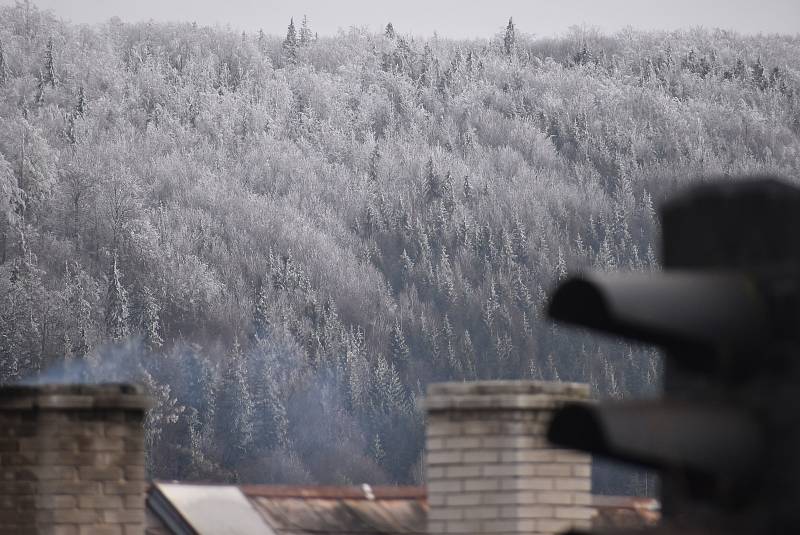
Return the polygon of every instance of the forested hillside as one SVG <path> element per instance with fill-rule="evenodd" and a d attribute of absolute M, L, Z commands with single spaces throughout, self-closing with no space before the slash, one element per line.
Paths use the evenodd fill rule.
<path fill-rule="evenodd" d="M 399 27 L 378 35 L 354 29 L 334 37 L 316 36 L 307 21 L 280 38 L 187 24 L 126 24 L 118 20 L 92 27 L 67 24 L 25 3 L 0 10 L 0 380 L 37 376 L 65 362 L 85 381 L 137 377 L 146 381 L 160 401 L 149 417 L 150 472 L 161 479 L 309 483 L 412 482 L 420 479 L 424 388 L 430 381 L 496 378 L 532 378 L 589 382 L 598 396 L 644 395 L 655 390 L 660 366 L 656 352 L 556 327 L 543 316 L 544 303 L 557 280 L 580 268 L 646 270 L 657 268 L 658 225 L 653 210 L 666 196 L 699 177 L 769 171 L 797 180 L 800 165 L 800 37 L 744 37 L 721 31 L 599 34 L 577 30 L 562 38 L 535 39 L 509 28 L 491 40 L 411 39 Z"/>

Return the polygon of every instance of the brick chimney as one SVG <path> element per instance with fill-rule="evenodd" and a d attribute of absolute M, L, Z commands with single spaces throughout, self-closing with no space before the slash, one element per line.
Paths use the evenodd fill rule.
<path fill-rule="evenodd" d="M 429 386 L 427 400 L 426 474 L 429 508 L 428 531 L 431 535 L 443 533 L 482 534 L 505 534 L 522 533 L 555 534 L 571 528 L 589 529 L 594 511 L 591 507 L 591 458 L 586 454 L 554 448 L 545 439 L 547 425 L 555 408 L 565 401 L 584 400 L 589 397 L 588 384 L 512 381 L 487 381 L 483 382 L 433 384 Z"/>
<path fill-rule="evenodd" d="M 145 478 L 143 416 L 149 401 L 140 389 L 129 385 L 103 385 L 0 386 L 0 534 L 103 535 L 122 535 L 143 534 L 145 518 L 144 505 Z"/>

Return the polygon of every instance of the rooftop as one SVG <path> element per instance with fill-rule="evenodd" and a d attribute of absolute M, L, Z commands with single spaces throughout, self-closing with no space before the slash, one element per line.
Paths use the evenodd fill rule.
<path fill-rule="evenodd" d="M 220 534 L 231 535 L 283 535 L 320 534 L 341 535 L 425 534 L 428 508 L 425 487 L 324 486 L 235 485 L 214 485 L 156 482 L 149 488 L 147 501 L 149 521 L 147 535 L 185 534 L 190 535 Z M 599 511 L 594 522 L 598 528 L 637 528 L 654 525 L 660 519 L 658 500 L 646 498 L 607 496 L 593 496 L 593 506 Z"/>
<path fill-rule="evenodd" d="M 427 508 L 424 489 L 417 487 L 311 487 L 251 485 L 238 486 L 167 483 L 154 483 L 149 491 L 147 501 L 150 520 L 147 535 L 174 534 L 208 534 L 245 535 L 279 534 L 283 535 L 316 534 L 421 534 L 426 532 Z"/>

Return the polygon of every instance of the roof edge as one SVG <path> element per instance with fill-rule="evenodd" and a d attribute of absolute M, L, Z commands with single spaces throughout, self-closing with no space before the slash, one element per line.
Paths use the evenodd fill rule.
<path fill-rule="evenodd" d="M 281 498 L 318 499 L 374 500 L 418 500 L 423 501 L 427 499 L 427 493 L 425 487 L 407 486 L 372 486 L 365 484 L 360 486 L 302 486 L 280 485 L 243 485 L 239 487 L 243 494 L 248 497 Z"/>

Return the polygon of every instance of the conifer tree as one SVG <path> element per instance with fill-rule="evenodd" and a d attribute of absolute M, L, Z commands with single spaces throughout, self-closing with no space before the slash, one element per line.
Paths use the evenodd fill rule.
<path fill-rule="evenodd" d="M 299 34 L 299 46 L 307 46 L 311 43 L 313 39 L 312 32 L 310 29 L 307 17 L 308 16 L 304 15 L 302 20 L 301 27 Z"/>
<path fill-rule="evenodd" d="M 465 372 L 465 378 L 474 380 L 477 379 L 477 367 L 475 351 L 469 330 L 468 329 L 464 331 L 461 348 L 463 357 L 463 363 L 462 365 Z"/>
<path fill-rule="evenodd" d="M 245 356 L 237 339 L 223 366 L 222 386 L 217 404 L 217 435 L 225 438 L 225 443 L 229 446 L 222 455 L 229 466 L 236 463 L 248 451 L 253 441 L 253 418 L 254 408 L 248 385 L 248 376 Z"/>
<path fill-rule="evenodd" d="M 143 286 L 141 293 L 140 304 L 141 309 L 140 314 L 140 323 L 139 327 L 141 332 L 145 349 L 151 352 L 157 351 L 163 344 L 163 340 L 161 336 L 161 327 L 159 318 L 161 307 L 152 292 L 148 286 Z"/>
<path fill-rule="evenodd" d="M 190 473 L 193 478 L 201 478 L 206 472 L 206 468 L 209 464 L 205 454 L 202 423 L 197 409 L 189 406 L 184 415 L 186 420 L 189 433 L 189 453 Z"/>
<path fill-rule="evenodd" d="M 479 258 L 482 258 L 486 261 L 490 262 L 494 260 L 496 256 L 496 252 L 495 243 L 491 226 L 486 222 L 481 227 L 479 231 L 479 236 L 476 244 L 477 246 L 477 254 Z"/>
<path fill-rule="evenodd" d="M 5 50 L 2 42 L 0 39 L 0 86 L 4 86 L 6 84 L 8 77 L 8 68 L 5 56 Z"/>
<path fill-rule="evenodd" d="M 298 39 L 296 29 L 291 17 L 290 23 L 287 29 L 287 34 L 282 46 L 284 54 L 289 61 L 293 61 L 296 59 L 296 55 L 298 44 Z"/>
<path fill-rule="evenodd" d="M 463 213 L 461 220 L 458 225 L 456 229 L 456 241 L 458 245 L 462 247 L 466 247 L 469 245 L 470 231 L 470 224 L 466 213 Z"/>
<path fill-rule="evenodd" d="M 517 215 L 514 219 L 514 224 L 511 235 L 511 240 L 515 258 L 520 264 L 527 264 L 529 258 L 528 251 L 528 244 L 527 233 L 523 223 Z"/>
<path fill-rule="evenodd" d="M 528 287 L 523 278 L 522 272 L 522 268 L 519 268 L 513 281 L 514 299 L 515 303 L 524 313 L 531 309 L 533 302 L 532 296 Z"/>
<path fill-rule="evenodd" d="M 177 422 L 185 408 L 177 402 L 177 398 L 172 395 L 170 385 L 161 382 L 146 370 L 143 370 L 141 381 L 153 403 L 147 414 L 145 422 L 145 449 L 148 454 L 146 462 L 150 470 L 154 470 L 154 464 L 159 461 L 152 456 L 152 452 L 156 451 L 163 437 L 163 430 L 169 425 Z"/>
<path fill-rule="evenodd" d="M 384 32 L 384 34 L 386 38 L 394 40 L 396 38 L 396 34 L 392 24 L 390 21 L 386 26 Z"/>
<path fill-rule="evenodd" d="M 748 78 L 750 71 L 746 64 L 744 60 L 741 57 L 736 60 L 733 72 L 733 74 L 736 79 L 744 81 Z"/>
<path fill-rule="evenodd" d="M 91 350 L 91 346 L 89 342 L 87 328 L 85 325 L 81 325 L 79 329 L 78 336 L 78 340 L 73 343 L 72 352 L 75 357 L 86 357 Z"/>
<path fill-rule="evenodd" d="M 113 341 L 119 341 L 128 337 L 130 333 L 129 326 L 129 310 L 127 293 L 121 282 L 122 274 L 118 267 L 118 260 L 115 253 L 108 280 L 106 307 L 106 332 L 109 339 Z"/>
<path fill-rule="evenodd" d="M 405 248 L 404 248 L 400 258 L 401 274 L 402 281 L 405 286 L 409 286 L 412 280 L 414 267 L 414 263 L 408 254 Z"/>
<path fill-rule="evenodd" d="M 434 240 L 437 246 L 438 245 L 447 229 L 447 225 L 449 221 L 449 213 L 445 206 L 445 203 L 443 199 L 439 199 L 432 208 L 431 212 L 434 218 L 433 222 L 435 231 L 434 236 Z"/>
<path fill-rule="evenodd" d="M 217 397 L 219 382 L 216 364 L 211 362 L 208 358 L 201 358 L 199 364 L 198 380 L 201 392 L 198 407 L 201 411 L 204 434 L 210 437 L 214 436 L 214 424 L 216 416 L 217 406 Z"/>
<path fill-rule="evenodd" d="M 271 417 L 273 442 L 276 447 L 289 450 L 291 446 L 289 436 L 289 423 L 286 408 L 279 396 L 276 386 L 271 383 L 267 389 L 267 404 Z"/>
<path fill-rule="evenodd" d="M 84 272 L 76 262 L 71 262 L 66 265 L 64 280 L 65 286 L 63 291 L 64 299 L 64 306 L 66 315 L 65 322 L 66 326 L 65 335 L 69 337 L 72 348 L 72 354 L 77 357 L 84 357 L 90 351 L 89 335 L 92 325 L 92 303 L 97 301 L 96 287 L 94 279 Z"/>
<path fill-rule="evenodd" d="M 389 364 L 389 379 L 387 393 L 387 399 L 389 403 L 389 409 L 393 412 L 399 414 L 407 414 L 410 408 L 408 401 L 408 397 L 406 394 L 406 390 L 394 364 Z"/>
<path fill-rule="evenodd" d="M 423 54 L 421 60 L 420 82 L 422 86 L 429 87 L 432 83 L 436 81 L 435 73 L 431 72 L 434 67 L 435 58 L 429 44 L 426 43 L 423 50 Z"/>
<path fill-rule="evenodd" d="M 72 342 L 69 336 L 68 332 L 65 331 L 62 337 L 62 356 L 65 361 L 73 360 L 74 356 L 74 350 Z"/>
<path fill-rule="evenodd" d="M 443 203 L 446 210 L 447 216 L 449 218 L 456 206 L 456 197 L 454 181 L 451 172 L 448 171 L 445 176 L 443 183 Z"/>
<path fill-rule="evenodd" d="M 501 334 L 498 332 L 493 339 L 494 349 L 501 366 L 501 369 L 506 373 L 508 373 L 509 367 L 509 360 L 514 351 L 514 345 L 512 340 L 508 334 Z"/>
<path fill-rule="evenodd" d="M 463 193 L 464 199 L 466 204 L 470 204 L 473 200 L 474 196 L 474 191 L 470 181 L 469 175 L 468 174 L 464 176 L 463 189 Z"/>
<path fill-rule="evenodd" d="M 489 283 L 489 288 L 487 297 L 482 310 L 482 319 L 487 330 L 490 334 L 494 332 L 494 324 L 500 307 L 494 279 L 492 278 Z"/>
<path fill-rule="evenodd" d="M 529 377 L 533 380 L 541 380 L 543 379 L 540 367 L 538 366 L 535 358 L 530 358 L 529 363 L 528 369 L 528 373 Z"/>
<path fill-rule="evenodd" d="M 509 18 L 504 37 L 503 42 L 503 48 L 506 55 L 510 56 L 514 53 L 515 47 L 516 38 L 515 33 L 515 27 L 513 22 L 513 18 Z"/>
<path fill-rule="evenodd" d="M 652 244 L 648 244 L 647 251 L 646 249 L 646 254 L 647 266 L 652 269 L 656 269 L 658 267 L 658 263 Z"/>
<path fill-rule="evenodd" d="M 67 139 L 71 145 L 75 145 L 77 143 L 76 122 L 75 124 L 76 118 L 74 112 L 73 114 L 69 114 L 66 127 L 65 132 Z"/>
<path fill-rule="evenodd" d="M 42 71 L 40 69 L 39 73 L 36 87 L 36 91 L 35 102 L 38 104 L 42 104 L 44 101 L 45 88 L 46 84 L 45 77 Z"/>
<path fill-rule="evenodd" d="M 611 221 L 609 226 L 613 235 L 614 239 L 623 250 L 627 245 L 631 237 L 627 217 L 627 211 L 624 204 L 615 200 L 611 217 Z"/>
<path fill-rule="evenodd" d="M 262 340 L 267 337 L 270 329 L 269 310 L 268 300 L 264 284 L 261 284 L 256 295 L 253 316 L 253 335 L 256 340 Z"/>
<path fill-rule="evenodd" d="M 394 324 L 392 328 L 390 342 L 390 348 L 391 362 L 399 366 L 406 366 L 409 359 L 410 353 L 399 319 L 395 318 Z"/>
<path fill-rule="evenodd" d="M 760 58 L 758 58 L 752 68 L 752 80 L 753 84 L 757 89 L 762 90 L 766 89 L 767 85 L 767 79 L 764 73 L 765 70 L 762 63 Z"/>
<path fill-rule="evenodd" d="M 405 389 L 394 365 L 388 362 L 382 354 L 378 354 L 376 361 L 374 372 L 375 398 L 375 408 L 378 411 L 377 418 L 381 418 L 388 414 L 397 413 L 401 414 L 406 413 L 409 407 Z"/>
<path fill-rule="evenodd" d="M 573 60 L 575 64 L 580 65 L 584 65 L 591 60 L 591 54 L 588 49 L 587 44 L 584 42 L 580 51 L 573 56 Z"/>
<path fill-rule="evenodd" d="M 378 168 L 380 157 L 381 157 L 379 145 L 376 143 L 370 158 L 368 173 L 369 180 L 373 183 L 378 183 Z"/>
<path fill-rule="evenodd" d="M 383 447 L 380 435 L 376 433 L 373 440 L 370 445 L 369 454 L 375 461 L 379 466 L 382 465 L 386 455 L 386 453 Z"/>
<path fill-rule="evenodd" d="M 498 239 L 501 255 L 504 267 L 510 267 L 513 263 L 518 262 L 513 246 L 510 234 L 503 226 L 501 226 Z"/>
<path fill-rule="evenodd" d="M 58 81 L 55 68 L 54 47 L 53 39 L 51 36 L 48 40 L 45 56 L 44 67 L 43 80 L 45 84 L 50 84 L 52 88 L 58 86 Z"/>
<path fill-rule="evenodd" d="M 85 95 L 83 86 L 80 86 L 76 105 L 73 111 L 69 114 L 66 129 L 66 134 L 69 142 L 74 145 L 77 141 L 76 124 L 76 120 L 83 117 L 86 111 L 86 106 Z"/>
<path fill-rule="evenodd" d="M 612 250 L 609 238 L 606 236 L 601 245 L 595 258 L 595 269 L 602 271 L 612 271 L 616 269 L 616 259 Z"/>
<path fill-rule="evenodd" d="M 360 328 L 351 328 L 347 334 L 346 351 L 345 355 L 347 374 L 347 392 L 350 405 L 357 411 L 361 411 L 367 408 L 369 400 L 369 385 L 371 384 L 370 369 L 367 359 L 367 351 L 365 339 L 363 332 Z"/>
<path fill-rule="evenodd" d="M 785 92 L 785 76 L 779 67 L 775 66 L 770 72 L 768 82 L 768 87 L 780 90 L 781 92 Z"/>
<path fill-rule="evenodd" d="M 86 100 L 84 87 L 82 84 L 79 88 L 78 97 L 76 105 L 74 114 L 78 117 L 83 117 L 86 111 Z"/>
<path fill-rule="evenodd" d="M 582 259 L 587 254 L 587 250 L 582 236 L 579 231 L 576 236 L 575 243 L 575 253 L 578 258 Z"/>
<path fill-rule="evenodd" d="M 327 345 L 331 342 L 340 338 L 343 329 L 342 322 L 339 317 L 336 303 L 334 297 L 329 294 L 323 306 L 321 319 L 322 329 L 321 338 L 324 345 Z"/>
<path fill-rule="evenodd" d="M 448 306 L 455 302 L 456 295 L 455 286 L 452 268 L 446 249 L 442 249 L 440 264 L 437 271 L 438 287 L 443 300 L 446 306 Z"/>
<path fill-rule="evenodd" d="M 442 179 L 435 170 L 432 158 L 429 158 L 425 167 L 425 194 L 428 201 L 439 199 L 443 196 L 443 188 Z"/>
<path fill-rule="evenodd" d="M 533 333 L 530 321 L 530 317 L 527 311 L 523 311 L 522 317 L 523 331 L 527 336 L 532 336 Z"/>
<path fill-rule="evenodd" d="M 422 288 L 429 290 L 435 287 L 436 281 L 433 265 L 430 254 L 430 249 L 426 249 L 421 252 L 417 262 L 418 280 Z"/>
<path fill-rule="evenodd" d="M 442 327 L 440 337 L 445 347 L 446 354 L 449 370 L 459 376 L 463 376 L 463 370 L 461 361 L 459 360 L 456 352 L 455 339 L 452 325 L 450 320 L 448 314 L 445 314 L 442 324 Z"/>
<path fill-rule="evenodd" d="M 557 280 L 561 281 L 565 279 L 567 275 L 567 267 L 562 248 L 560 245 L 558 248 L 557 262 L 554 270 L 554 274 Z"/>
<path fill-rule="evenodd" d="M 263 30 L 264 29 L 259 29 L 257 40 L 259 50 L 262 54 L 266 52 L 266 36 Z"/>

